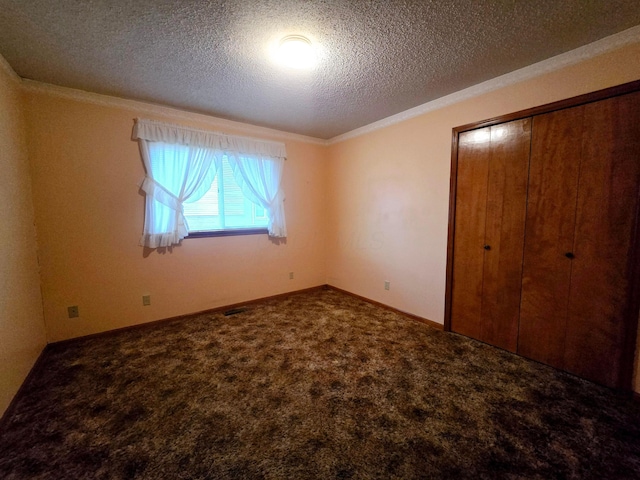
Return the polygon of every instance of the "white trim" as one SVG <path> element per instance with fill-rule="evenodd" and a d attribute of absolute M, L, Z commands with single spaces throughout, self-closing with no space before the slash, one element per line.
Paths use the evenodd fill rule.
<path fill-rule="evenodd" d="M 21 83 L 21 78 L 13 69 L 6 59 L 0 54 L 0 70 L 6 72 L 6 73 L 10 79 L 17 83 Z"/>
<path fill-rule="evenodd" d="M 492 79 L 415 107 L 329 139 L 327 143 L 331 145 L 375 131 L 404 121 L 429 112 L 434 111 L 495 90 L 531 79 L 562 68 L 573 65 L 627 45 L 640 42 L 640 26 L 636 26 L 592 43 Z"/>
<path fill-rule="evenodd" d="M 76 101 L 102 106 L 127 109 L 135 111 L 135 116 L 147 115 L 160 116 L 171 121 L 179 120 L 188 121 L 194 121 L 205 124 L 213 128 L 228 129 L 245 134 L 273 137 L 283 140 L 297 141 L 326 146 L 327 140 L 317 138 L 239 122 L 165 106 L 89 92 L 81 90 L 49 84 L 23 78 L 22 83 L 25 90 L 30 92 L 47 94 Z"/>

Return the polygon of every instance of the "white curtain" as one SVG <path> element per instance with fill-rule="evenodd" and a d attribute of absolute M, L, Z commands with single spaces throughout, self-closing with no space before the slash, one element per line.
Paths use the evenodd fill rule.
<path fill-rule="evenodd" d="M 267 212 L 269 221 L 268 226 L 269 236 L 283 238 L 287 236 L 284 209 L 284 196 L 280 187 L 284 162 L 283 158 L 275 158 L 241 155 L 231 156 L 227 157 L 234 173 L 234 177 L 246 198 L 252 202 L 264 208 Z"/>
<path fill-rule="evenodd" d="M 138 140 L 147 175 L 141 186 L 146 195 L 145 219 L 141 245 L 153 248 L 168 246 L 178 243 L 188 234 L 188 225 L 183 214 L 183 203 L 197 201 L 209 190 L 222 161 L 222 157 L 226 155 L 232 165 L 234 175 L 247 199 L 267 209 L 269 220 L 269 236 L 286 237 L 286 227 L 284 213 L 284 197 L 280 184 L 286 151 L 284 144 L 193 129 L 148 120 L 136 119 L 133 132 L 133 139 Z"/>
<path fill-rule="evenodd" d="M 173 145 L 161 142 L 152 142 L 139 138 L 140 147 L 147 174 L 141 186 L 147 196 L 146 201 L 144 229 L 140 244 L 152 248 L 163 247 L 175 244 L 188 235 L 188 226 L 183 214 L 183 202 L 199 200 L 210 187 L 214 179 L 216 171 L 215 153 L 214 149 L 183 145 Z"/>

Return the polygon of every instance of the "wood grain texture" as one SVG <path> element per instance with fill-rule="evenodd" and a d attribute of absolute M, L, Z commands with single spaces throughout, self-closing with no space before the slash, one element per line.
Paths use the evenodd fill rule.
<path fill-rule="evenodd" d="M 481 338 L 482 285 L 483 277 L 484 249 L 488 174 L 489 168 L 491 128 L 460 133 L 458 147 L 457 188 L 455 212 L 455 222 L 454 257 L 452 285 L 451 330 L 477 339 Z"/>
<path fill-rule="evenodd" d="M 576 228 L 567 324 L 564 367 L 568 371 L 611 387 L 622 387 L 622 362 L 628 318 L 628 306 L 632 291 L 634 270 L 629 262 L 636 247 L 634 237 L 638 206 L 638 190 L 640 186 L 640 91 L 636 93 L 597 102 L 585 106 L 582 136 L 582 156 L 576 214 Z"/>
<path fill-rule="evenodd" d="M 516 351 L 517 342 L 524 229 L 526 206 L 528 163 L 530 143 L 530 119 L 521 119 L 507 124 L 461 133 L 459 137 L 457 167 L 457 186 L 453 273 L 452 330 L 511 351 Z"/>
<path fill-rule="evenodd" d="M 580 142 L 583 120 L 583 106 L 534 117 L 532 139 L 522 287 L 518 352 L 527 357 L 563 369 L 566 324 L 571 270 L 571 260 L 564 255 L 572 250 L 574 241 L 575 212 L 580 164 Z"/>
<path fill-rule="evenodd" d="M 501 345 L 500 322 L 505 319 L 504 311 L 485 323 L 501 304 L 495 300 L 495 291 L 511 298 L 510 285 L 518 284 L 518 279 L 507 285 L 499 272 L 509 255 L 501 250 L 519 231 L 507 218 L 518 211 L 501 203 L 501 183 L 508 175 L 492 157 L 498 153 L 493 144 L 484 145 L 489 151 L 484 154 L 460 143 L 459 139 L 477 139 L 510 121 L 532 116 L 530 164 L 525 229 L 517 353 L 609 386 L 631 390 L 640 305 L 640 80 L 623 85 L 504 116 L 453 128 L 451 191 L 445 328 L 509 349 L 508 342 Z M 465 184 L 458 179 L 459 161 L 465 157 L 483 159 L 475 168 L 486 165 L 486 201 L 476 201 L 474 218 L 467 224 L 461 220 L 457 196 Z M 462 252 L 464 260 L 458 264 L 458 228 L 480 228 L 484 220 L 485 243 L 491 245 L 491 250 L 483 255 L 482 280 L 478 281 L 478 260 L 467 251 Z M 481 299 L 469 297 L 466 305 L 473 308 L 480 304 L 480 315 L 465 313 L 472 320 L 466 332 L 456 328 L 453 320 L 456 277 L 460 288 L 461 283 L 480 291 Z M 471 234 L 467 231 L 465 236 L 479 244 L 480 233 Z M 460 157 L 458 148 L 466 151 Z"/>
<path fill-rule="evenodd" d="M 484 261 L 482 317 L 482 330 L 480 339 L 487 343 L 515 352 L 517 348 L 518 328 L 521 293 L 522 261 L 524 241 L 531 126 L 531 119 L 523 119 L 491 127 L 491 156 L 489 168 L 485 240 L 490 249 L 485 251 Z"/>

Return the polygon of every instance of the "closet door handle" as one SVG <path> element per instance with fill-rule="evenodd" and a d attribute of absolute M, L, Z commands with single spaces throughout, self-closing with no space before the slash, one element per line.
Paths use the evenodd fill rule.
<path fill-rule="evenodd" d="M 574 259 L 575 257 L 575 255 L 571 252 L 567 252 L 566 254 L 565 252 L 565 256 L 570 259 Z"/>
<path fill-rule="evenodd" d="M 490 250 L 491 248 L 491 246 L 489 245 L 484 245 L 483 249 L 484 248 L 486 250 Z"/>

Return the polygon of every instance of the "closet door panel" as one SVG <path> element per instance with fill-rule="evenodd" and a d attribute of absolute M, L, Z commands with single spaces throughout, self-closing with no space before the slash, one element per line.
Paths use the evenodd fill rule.
<path fill-rule="evenodd" d="M 518 327 L 521 293 L 522 264 L 526 207 L 531 125 L 531 120 L 527 118 L 491 127 L 491 157 L 489 165 L 487 198 L 485 243 L 490 249 L 485 251 L 483 282 L 482 328 L 480 339 L 487 343 L 515 352 L 517 348 Z"/>
<path fill-rule="evenodd" d="M 563 369 L 566 324 L 572 260 L 565 255 L 572 253 L 574 237 L 576 203 L 580 161 L 580 143 L 583 121 L 583 106 L 536 116 L 533 120 L 528 202 L 527 209 L 518 351 L 521 355 Z"/>
<path fill-rule="evenodd" d="M 455 223 L 454 258 L 452 290 L 451 327 L 455 332 L 479 339 L 481 335 L 482 289 L 484 244 L 486 215 L 487 185 L 490 152 L 487 147 L 490 139 L 490 127 L 461 133 L 458 139 L 458 154 Z"/>
<path fill-rule="evenodd" d="M 629 259 L 634 257 L 634 231 L 637 214 L 640 183 L 640 92 L 585 105 L 579 193 L 577 202 L 575 243 L 565 350 L 565 370 L 612 387 L 622 386 L 620 375 L 623 357 L 629 301 L 631 294 L 633 269 Z"/>

